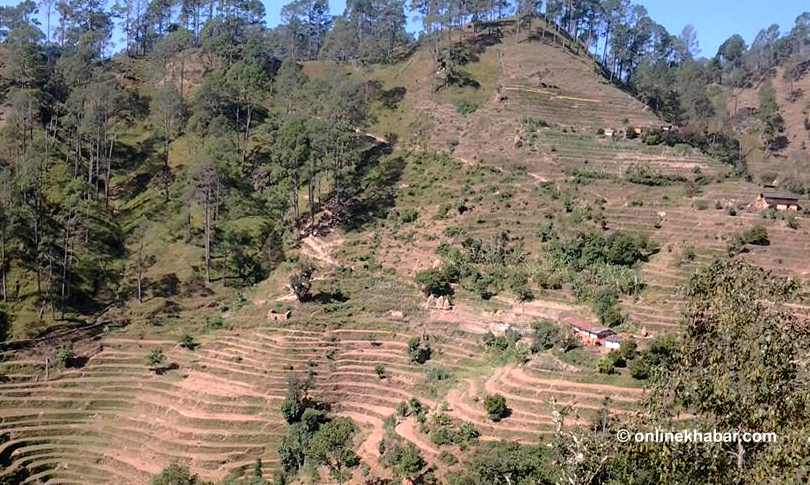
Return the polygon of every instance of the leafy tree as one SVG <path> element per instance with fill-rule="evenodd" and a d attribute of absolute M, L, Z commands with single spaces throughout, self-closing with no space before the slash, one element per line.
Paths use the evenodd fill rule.
<path fill-rule="evenodd" d="M 547 350 L 552 348 L 560 342 L 561 334 L 559 326 L 550 320 L 544 319 L 533 321 L 532 326 L 532 339 L 531 350 L 534 352 L 539 352 L 543 350 Z"/>
<path fill-rule="evenodd" d="M 614 365 L 614 361 L 612 357 L 608 355 L 604 355 L 597 361 L 596 368 L 597 372 L 601 374 L 612 374 L 615 372 Z"/>
<path fill-rule="evenodd" d="M 290 205 L 293 209 L 293 216 L 296 225 L 300 217 L 299 198 L 299 191 L 307 163 L 312 155 L 311 146 L 312 142 L 307 122 L 303 116 L 293 116 L 286 119 L 279 129 L 275 137 L 273 148 L 273 157 L 282 171 L 282 175 L 289 188 Z"/>
<path fill-rule="evenodd" d="M 164 83 L 153 99 L 150 105 L 150 116 L 155 129 L 156 137 L 162 143 L 164 165 L 162 174 L 165 200 L 169 201 L 169 194 L 168 189 L 171 176 L 169 166 L 169 144 L 180 132 L 184 119 L 184 105 L 182 99 L 173 83 Z"/>
<path fill-rule="evenodd" d="M 274 228 L 266 218 L 259 216 L 251 216 L 235 220 L 222 222 L 218 226 L 222 230 L 221 251 L 225 254 L 226 265 L 242 284 L 249 285 L 257 283 L 266 277 L 273 263 L 279 259 L 280 255 L 276 249 L 278 245 Z"/>
<path fill-rule="evenodd" d="M 329 13 L 329 6 L 327 0 L 295 0 L 281 7 L 281 18 L 286 26 L 288 40 L 286 46 L 288 58 L 295 60 L 311 60 L 316 59 L 332 26 L 333 20 Z"/>
<path fill-rule="evenodd" d="M 303 302 L 311 298 L 311 292 L 312 278 L 316 268 L 310 262 L 300 262 L 297 267 L 290 275 L 289 282 L 292 289 L 299 301 Z"/>
<path fill-rule="evenodd" d="M 345 418 L 336 418 L 319 427 L 308 446 L 307 457 L 316 463 L 327 467 L 332 478 L 339 483 L 343 483 L 351 478 L 351 469 L 359 465 L 359 458 L 353 449 L 353 441 L 357 431 L 357 427 L 351 419 Z"/>
<path fill-rule="evenodd" d="M 408 443 L 402 450 L 396 470 L 400 475 L 413 481 L 415 479 L 422 475 L 427 464 L 416 447 L 413 443 Z"/>
<path fill-rule="evenodd" d="M 452 294 L 452 290 L 450 286 L 450 282 L 447 276 L 447 272 L 440 268 L 431 268 L 417 272 L 416 281 L 425 295 L 439 296 Z"/>
<path fill-rule="evenodd" d="M 201 199 L 204 209 L 204 223 L 205 245 L 204 260 L 207 282 L 211 283 L 211 262 L 213 234 L 215 227 L 214 223 L 220 200 L 218 196 L 225 170 L 222 164 L 227 158 L 227 150 L 228 146 L 224 140 L 217 138 L 207 140 L 203 151 L 189 169 L 189 182 L 192 193 L 196 198 Z"/>
<path fill-rule="evenodd" d="M 492 395 L 488 395 L 484 398 L 483 403 L 484 410 L 486 411 L 490 419 L 494 421 L 499 421 L 508 416 L 509 410 L 506 403 L 506 399 L 501 394 L 496 394 Z"/>
<path fill-rule="evenodd" d="M 499 483 L 511 483 L 515 485 L 550 485 L 555 483 L 552 478 L 556 473 L 551 457 L 551 452 L 542 445 L 526 445 L 509 441 L 491 442 L 487 441 L 471 451 L 464 463 L 464 470 L 451 474 L 448 480 L 448 485 L 487 485 Z"/>

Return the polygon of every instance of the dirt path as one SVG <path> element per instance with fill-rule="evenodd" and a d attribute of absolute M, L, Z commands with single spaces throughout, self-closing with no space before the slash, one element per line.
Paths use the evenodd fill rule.
<path fill-rule="evenodd" d="M 339 411 L 337 415 L 350 418 L 358 423 L 371 425 L 372 429 L 370 433 L 358 448 L 358 455 L 370 466 L 372 471 L 378 471 L 381 467 L 379 463 L 379 446 L 382 440 L 384 434 L 382 421 L 377 418 L 367 415 L 350 411 Z"/>
<path fill-rule="evenodd" d="M 600 384 L 581 383 L 556 379 L 545 379 L 531 376 L 522 368 L 514 368 L 509 372 L 524 382 L 547 386 L 551 389 L 555 389 L 576 395 L 583 393 L 572 390 L 565 390 L 576 388 L 580 389 L 584 391 L 608 393 L 613 400 L 622 400 L 621 396 L 616 396 L 616 394 L 627 394 L 640 397 L 644 393 L 644 389 L 615 386 Z M 634 398 L 631 402 L 636 400 Z"/>
<path fill-rule="evenodd" d="M 397 433 L 405 440 L 414 444 L 428 456 L 425 458 L 431 458 L 435 459 L 439 456 L 440 452 L 433 447 L 433 445 L 424 440 L 418 433 L 415 427 L 415 421 L 407 419 L 397 425 L 395 429 Z M 433 463 L 438 466 L 440 463 Z"/>
<path fill-rule="evenodd" d="M 321 238 L 318 238 L 310 235 L 303 239 L 304 246 L 301 251 L 308 256 L 321 261 L 329 265 L 336 266 L 339 264 L 331 257 L 331 252 L 338 247 L 344 242 L 344 238 L 338 238 L 328 242 Z"/>

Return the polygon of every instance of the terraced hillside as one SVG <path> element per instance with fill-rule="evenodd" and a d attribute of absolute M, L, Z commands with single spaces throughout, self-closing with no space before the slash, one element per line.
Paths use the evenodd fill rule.
<path fill-rule="evenodd" d="M 384 419 L 396 414 L 397 404 L 414 397 L 434 410 L 444 400 L 449 415 L 477 425 L 483 439 L 512 439 L 534 441 L 552 430 L 551 410 L 546 403 L 551 397 L 561 402 L 578 401 L 586 417 L 597 410 L 606 396 L 625 409 L 640 397 L 640 390 L 604 385 L 576 384 L 576 375 L 532 366 L 499 368 L 493 375 L 477 335 L 428 319 L 427 334 L 435 356 L 426 366 L 444 368 L 461 386 L 445 395 L 425 389 L 425 366 L 409 363 L 405 349 L 408 338 L 417 334 L 413 328 L 379 322 L 378 329 L 339 328 L 322 331 L 300 330 L 259 324 L 240 330 L 222 330 L 201 338 L 199 348 L 193 351 L 181 348 L 173 340 L 126 333 L 108 335 L 97 342 L 83 367 L 53 372 L 46 380 L 42 368 L 29 361 L 9 360 L 3 366 L 19 369 L 0 388 L 0 431 L 7 439 L 0 449 L 11 468 L 25 467 L 33 474 L 26 483 L 148 483 L 149 477 L 171 462 L 185 464 L 205 478 L 220 478 L 231 471 L 249 467 L 259 458 L 268 476 L 279 465 L 276 450 L 285 426 L 279 410 L 290 374 L 314 374 L 315 392 L 322 395 L 336 414 L 353 418 L 364 430 L 358 448 L 361 458 L 376 468 Z M 491 423 L 477 401 L 481 395 L 497 391 L 507 396 L 514 414 L 500 423 Z M 439 457 L 438 447 L 403 418 L 395 428 L 402 437 L 418 446 L 430 462 Z M 165 372 L 155 373 L 145 364 L 148 351 L 162 348 L 168 358 Z M 385 367 L 385 379 L 374 373 L 377 364 Z"/>
<path fill-rule="evenodd" d="M 590 304 L 576 299 L 571 282 L 545 289 L 533 274 L 545 261 L 544 233 L 644 234 L 661 248 L 639 267 L 643 290 L 620 301 L 630 320 L 624 327 L 644 345 L 651 336 L 676 331 L 683 303 L 680 290 L 694 270 L 726 255 L 730 239 L 758 224 L 767 228 L 770 245 L 749 247 L 740 257 L 801 280 L 808 280 L 810 218 L 798 213 L 794 229 L 782 218 L 767 218 L 750 207 L 760 187 L 736 178 L 729 167 L 688 146 L 649 146 L 639 141 L 597 134 L 600 128 L 622 133 L 629 127 L 655 125 L 661 122 L 633 98 L 602 78 L 592 61 L 541 41 L 514 42 L 506 38 L 478 53 L 478 60 L 464 66 L 481 87 L 448 88 L 431 94 L 429 55 L 423 50 L 397 65 L 371 69 L 370 78 L 384 81 L 384 89 L 406 86 L 404 97 L 396 108 L 375 107 L 378 121 L 369 131 L 400 135 L 383 174 L 392 180 L 380 203 L 349 227 L 335 227 L 300 238 L 266 281 L 233 297 L 203 298 L 182 315 L 140 322 L 76 345 L 79 363 L 66 369 L 44 368 L 44 357 L 54 358 L 59 346 L 3 353 L 0 373 L 0 458 L 10 471 L 24 466 L 33 475 L 25 483 L 146 484 L 150 476 L 173 462 L 186 465 L 204 478 L 218 479 L 261 462 L 266 478 L 281 467 L 277 449 L 288 428 L 280 411 L 291 377 L 312 378 L 311 393 L 323 396 L 333 414 L 349 417 L 362 428 L 355 449 L 374 475 L 392 476 L 379 462 L 380 444 L 389 431 L 414 444 L 441 475 L 458 468 L 439 459 L 445 451 L 461 455 L 459 447 L 438 445 L 425 429 L 398 411 L 402 403 L 416 398 L 432 411 L 476 426 L 482 440 L 544 441 L 554 430 L 553 404 L 573 404 L 578 412 L 573 421 L 586 427 L 605 407 L 617 414 L 632 412 L 644 394 L 642 381 L 631 378 L 626 370 L 609 376 L 595 373 L 598 349 L 551 350 L 516 356 L 485 346 L 483 336 L 509 328 L 527 334 L 535 319 L 549 319 L 567 331 L 566 318 L 598 321 Z M 428 309 L 414 279 L 418 272 L 441 265 L 443 250 L 477 238 L 483 247 L 504 234 L 519 254 L 533 301 L 520 301 L 507 285 L 487 297 L 454 283 L 452 310 Z M 205 288 L 200 272 L 201 247 L 184 261 L 176 244 L 167 248 L 146 275 L 159 281 L 167 270 L 164 258 L 180 268 L 174 276 Z M 301 258 L 317 263 L 314 297 L 301 304 L 288 289 L 290 266 Z M 504 420 L 492 421 L 481 404 L 484 396 L 504 395 L 512 412 Z M 408 342 L 415 337 L 434 351 L 427 363 L 415 364 L 407 354 Z M 172 307 L 182 296 L 155 297 L 134 308 Z M 168 364 L 157 373 L 145 363 L 155 348 L 164 351 Z M 292 310 L 292 319 L 282 322 L 267 319 L 269 309 Z M 194 351 L 177 344 L 186 330 L 199 341 Z M 206 329 L 205 318 L 223 314 L 226 328 Z M 631 176 L 638 169 L 661 185 L 640 183 Z M 459 101 L 477 102 L 476 110 L 462 115 Z M 306 64 L 305 72 L 316 77 L 325 63 Z M 793 305 L 797 314 L 808 315 L 808 307 Z"/>
<path fill-rule="evenodd" d="M 698 169 L 709 175 L 725 172 L 726 168 L 689 147 L 646 147 L 639 143 L 622 141 L 627 127 L 655 127 L 663 123 L 640 102 L 602 77 L 592 58 L 575 55 L 556 44 L 538 40 L 525 40 L 517 44 L 508 36 L 480 50 L 476 60 L 462 67 L 481 86 L 477 88 L 449 86 L 431 94 L 429 79 L 432 64 L 423 52 L 418 53 L 401 68 L 372 72 L 370 77 L 383 83 L 386 89 L 400 88 L 406 93 L 396 109 L 379 108 L 377 131 L 396 133 L 401 140 L 439 152 L 451 152 L 455 158 L 466 164 L 492 166 L 504 171 L 522 166 L 538 180 L 554 180 L 563 178 L 573 170 L 595 170 L 618 175 L 634 165 L 665 173 L 687 175 Z M 476 107 L 472 113 L 462 114 L 457 107 L 460 103 L 470 103 Z M 599 129 L 613 131 L 618 135 L 614 138 L 595 135 Z"/>

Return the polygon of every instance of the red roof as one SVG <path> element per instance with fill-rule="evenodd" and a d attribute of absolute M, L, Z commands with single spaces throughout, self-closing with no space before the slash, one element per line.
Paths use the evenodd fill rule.
<path fill-rule="evenodd" d="M 577 319 L 567 319 L 568 322 L 574 329 L 582 331 L 593 334 L 599 337 L 604 337 L 615 333 L 610 329 L 603 327 L 599 327 L 593 324 L 576 320 Z"/>

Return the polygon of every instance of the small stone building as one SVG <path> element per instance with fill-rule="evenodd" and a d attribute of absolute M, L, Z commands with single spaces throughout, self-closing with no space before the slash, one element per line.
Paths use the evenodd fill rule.
<path fill-rule="evenodd" d="M 284 311 L 278 311 L 274 309 L 268 310 L 267 318 L 268 322 L 283 322 L 288 320 L 291 316 L 291 311 L 288 310 Z"/>
<path fill-rule="evenodd" d="M 570 321 L 570 325 L 575 334 L 583 344 L 591 346 L 605 346 L 607 337 L 616 334 L 610 329 L 598 326 L 588 323 L 574 320 Z"/>
<path fill-rule="evenodd" d="M 786 193 L 763 191 L 759 195 L 754 205 L 757 209 L 763 210 L 773 206 L 778 210 L 787 210 L 796 211 L 802 209 L 799 205 L 799 196 L 794 194 Z"/>

